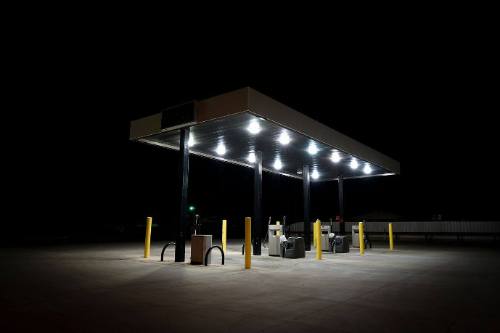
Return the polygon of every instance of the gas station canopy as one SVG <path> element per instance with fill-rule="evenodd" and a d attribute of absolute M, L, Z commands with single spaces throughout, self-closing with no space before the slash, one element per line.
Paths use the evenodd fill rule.
<path fill-rule="evenodd" d="M 399 162 L 296 111 L 251 88 L 245 88 L 203 100 L 188 103 L 166 109 L 159 113 L 131 122 L 130 139 L 179 151 L 180 133 L 181 128 L 189 127 L 189 153 L 253 168 L 257 152 L 262 152 L 262 170 L 301 179 L 304 165 L 310 166 L 311 181 L 337 180 L 340 175 L 345 179 L 401 174 Z"/>

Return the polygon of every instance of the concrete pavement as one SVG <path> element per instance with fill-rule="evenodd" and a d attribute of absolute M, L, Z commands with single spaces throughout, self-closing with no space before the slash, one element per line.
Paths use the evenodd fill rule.
<path fill-rule="evenodd" d="M 143 245 L 139 243 L 119 244 L 79 245 L 25 249 L 0 249 L 1 266 L 0 281 L 2 317 L 1 326 L 3 332 L 21 331 L 88 332 L 92 331 L 145 332 L 279 332 L 331 331 L 344 332 L 498 332 L 500 294 L 498 284 L 500 280 L 500 251 L 494 248 L 426 246 L 398 247 L 393 253 L 383 248 L 368 249 L 364 257 L 352 248 L 349 254 L 323 254 L 323 261 L 315 261 L 313 250 L 303 259 L 285 259 L 267 256 L 265 248 L 261 257 L 252 257 L 252 270 L 244 270 L 241 241 L 229 243 L 225 266 L 220 265 L 220 256 L 215 249 L 211 265 L 207 267 L 173 262 L 173 247 L 166 251 L 166 262 L 159 262 L 162 243 L 153 243 L 151 259 L 143 259 Z M 188 246 L 185 253 L 188 259 L 190 251 Z"/>

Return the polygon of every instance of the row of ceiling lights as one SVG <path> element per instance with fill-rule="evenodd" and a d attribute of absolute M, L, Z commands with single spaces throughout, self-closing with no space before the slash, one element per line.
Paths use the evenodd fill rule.
<path fill-rule="evenodd" d="M 247 128 L 248 132 L 254 135 L 258 134 L 261 130 L 259 122 L 253 118 Z M 287 130 L 283 129 L 278 139 L 278 142 L 283 145 L 287 145 L 292 141 Z M 339 151 L 334 149 L 331 154 L 330 159 L 335 165 L 343 159 Z M 219 156 L 223 156 L 227 151 L 224 142 L 220 141 L 215 150 L 215 151 Z M 306 151 L 311 155 L 317 154 L 319 150 L 315 142 L 311 142 Z M 359 168 L 359 163 L 356 158 L 352 157 L 349 165 L 351 169 L 355 170 Z M 283 165 L 278 155 L 273 164 L 274 169 L 281 170 Z M 256 163 L 256 157 L 255 152 L 251 151 L 246 160 L 251 163 Z M 373 171 L 369 163 L 366 161 L 363 170 L 364 174 L 369 174 Z M 316 168 L 314 169 L 311 174 L 312 179 L 318 179 L 320 175 Z M 190 135 L 188 144 L 191 148 L 196 143 L 192 134 Z"/>

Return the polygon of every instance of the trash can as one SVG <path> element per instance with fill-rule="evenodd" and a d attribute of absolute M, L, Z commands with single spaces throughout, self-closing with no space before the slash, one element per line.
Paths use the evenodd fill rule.
<path fill-rule="evenodd" d="M 346 236 L 335 236 L 334 241 L 334 245 L 335 253 L 348 253 L 349 251 L 349 242 Z"/>
<path fill-rule="evenodd" d="M 212 245 L 212 235 L 191 235 L 191 264 L 196 265 L 201 265 L 205 264 L 204 259 L 206 252 Z M 211 264 L 211 253 L 207 258 L 207 264 Z"/>
<path fill-rule="evenodd" d="M 302 237 L 289 237 L 286 242 L 281 243 L 283 247 L 282 250 L 282 256 L 285 258 L 305 258 L 305 247 L 304 238 Z"/>

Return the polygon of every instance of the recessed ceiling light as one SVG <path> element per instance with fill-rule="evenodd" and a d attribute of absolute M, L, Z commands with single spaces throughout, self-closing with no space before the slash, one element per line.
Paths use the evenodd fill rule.
<path fill-rule="evenodd" d="M 274 163 L 273 166 L 276 170 L 278 170 L 282 169 L 283 166 L 281 160 L 278 158 L 277 158 Z"/>
<path fill-rule="evenodd" d="M 357 160 L 355 159 L 357 158 L 352 158 L 350 164 L 351 169 L 355 170 L 356 169 L 358 168 L 359 164 Z"/>
<path fill-rule="evenodd" d="M 261 128 L 259 123 L 256 119 L 252 119 L 250 122 L 250 123 L 247 128 L 248 131 L 252 134 L 258 134 L 261 130 Z"/>
<path fill-rule="evenodd" d="M 334 152 L 333 150 L 330 158 L 332 162 L 336 163 L 341 162 L 339 161 L 343 158 L 339 155 L 341 154 L 336 150 L 334 150 Z"/>
<path fill-rule="evenodd" d="M 254 152 L 250 152 L 247 158 L 247 160 L 251 163 L 255 163 L 256 161 L 256 156 Z"/>
<path fill-rule="evenodd" d="M 313 142 L 312 141 L 309 145 L 307 150 L 310 155 L 315 155 L 318 151 L 318 149 L 315 143 Z"/>
<path fill-rule="evenodd" d="M 315 168 L 311 174 L 311 178 L 314 179 L 318 179 L 320 175 L 318 171 L 317 171 Z"/>
<path fill-rule="evenodd" d="M 291 140 L 289 135 L 288 134 L 286 130 L 283 130 L 280 135 L 278 139 L 279 142 L 283 145 L 287 145 L 289 144 Z"/>
<path fill-rule="evenodd" d="M 190 133 L 188 142 L 188 146 L 191 147 L 195 145 L 196 143 L 196 142 L 192 133 Z"/>
<path fill-rule="evenodd" d="M 222 143 L 219 143 L 216 149 L 216 153 L 219 155 L 224 155 L 226 152 L 226 148 L 224 144 L 224 143 L 220 142 Z"/>
<path fill-rule="evenodd" d="M 365 165 L 363 169 L 363 172 L 366 174 L 371 174 L 373 170 L 372 169 L 369 163 L 365 163 Z"/>

